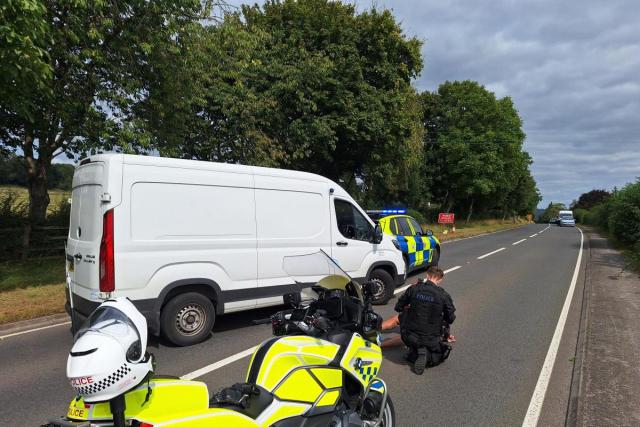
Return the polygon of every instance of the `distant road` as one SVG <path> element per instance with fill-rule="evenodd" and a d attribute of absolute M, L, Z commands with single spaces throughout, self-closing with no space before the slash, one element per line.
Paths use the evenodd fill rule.
<path fill-rule="evenodd" d="M 388 383 L 395 406 L 399 426 L 522 425 L 569 289 L 580 245 L 580 235 L 577 229 L 542 225 L 530 225 L 516 229 L 449 243 L 443 246 L 440 266 L 447 271 L 444 285 L 454 298 L 458 318 L 451 330 L 458 340 L 449 360 L 441 366 L 427 370 L 423 376 L 414 376 L 402 359 L 402 348 L 386 352 L 381 375 Z M 38 425 L 49 417 L 64 413 L 73 393 L 65 378 L 66 359 L 72 340 L 66 325 L 12 337 L 0 342 L 0 425 Z M 269 315 L 273 308 L 222 316 L 215 325 L 213 338 L 191 348 L 176 348 L 157 343 L 149 350 L 156 355 L 159 373 L 185 375 L 205 381 L 213 391 L 244 379 L 251 348 L 270 336 L 270 327 L 266 325 L 251 326 L 251 320 Z M 568 361 L 575 346 L 576 316 L 572 307 L 542 411 L 541 425 L 563 425 L 571 366 Z M 385 317 L 393 314 L 395 299 L 377 310 Z"/>

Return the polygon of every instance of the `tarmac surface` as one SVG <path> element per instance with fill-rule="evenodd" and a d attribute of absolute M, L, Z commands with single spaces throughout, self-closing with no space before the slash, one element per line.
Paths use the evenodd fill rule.
<path fill-rule="evenodd" d="M 387 381 L 394 404 L 398 426 L 438 425 L 449 426 L 473 425 L 488 426 L 522 426 L 572 280 L 580 247 L 579 229 L 535 224 L 502 232 L 443 244 L 440 265 L 447 273 L 443 285 L 453 297 L 458 317 L 451 330 L 458 340 L 446 364 L 428 370 L 421 377 L 413 374 L 403 360 L 403 348 L 385 350 L 385 358 L 380 376 Z M 73 393 L 65 377 L 66 359 L 72 341 L 67 324 L 14 336 L 0 340 L 0 426 L 37 425 L 50 417 L 63 414 Z M 266 317 L 280 308 L 269 308 L 222 316 L 217 320 L 212 337 L 199 345 L 177 349 L 155 339 L 148 350 L 156 355 L 158 374 L 185 375 L 208 366 L 209 372 L 197 378 L 207 383 L 211 392 L 244 379 L 249 359 L 241 354 L 270 336 L 270 326 L 252 325 L 251 320 Z M 564 425 L 573 373 L 573 365 L 581 315 L 585 257 L 580 273 L 542 408 L 539 425 Z M 394 298 L 385 306 L 375 308 L 386 318 L 393 314 Z M 416 277 L 415 273 L 407 281 L 412 283 Z"/>

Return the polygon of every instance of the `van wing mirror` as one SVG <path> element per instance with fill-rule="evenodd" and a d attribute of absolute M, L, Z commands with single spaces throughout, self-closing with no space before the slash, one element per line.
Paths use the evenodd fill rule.
<path fill-rule="evenodd" d="M 424 233 L 424 235 L 428 236 L 430 236 L 428 237 L 433 236 L 433 231 L 431 229 L 427 229 Z"/>
<path fill-rule="evenodd" d="M 377 244 L 381 243 L 383 239 L 383 235 L 381 227 L 379 223 L 377 223 L 374 229 L 374 234 L 373 236 L 372 243 Z"/>

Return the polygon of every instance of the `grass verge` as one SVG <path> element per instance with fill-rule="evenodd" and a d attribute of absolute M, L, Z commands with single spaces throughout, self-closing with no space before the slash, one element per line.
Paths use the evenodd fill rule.
<path fill-rule="evenodd" d="M 464 238 L 473 237 L 478 235 L 520 227 L 528 223 L 525 221 L 507 221 L 503 222 L 499 220 L 482 220 L 478 221 L 473 221 L 468 224 L 464 224 L 456 225 L 456 233 L 451 232 L 451 226 L 446 226 L 438 224 L 429 224 L 424 227 L 432 229 L 434 234 L 441 242 L 454 240 Z M 447 234 L 443 234 L 446 229 L 450 230 Z"/>
<path fill-rule="evenodd" d="M 0 292 L 23 288 L 64 283 L 65 271 L 64 260 L 59 256 L 54 258 L 31 259 L 24 262 L 16 261 L 4 262 L 0 264 Z"/>
<path fill-rule="evenodd" d="M 63 284 L 59 284 L 17 289 L 0 293 L 0 324 L 23 320 L 31 319 L 43 316 L 60 313 L 64 312 L 65 296 L 65 288 Z"/>

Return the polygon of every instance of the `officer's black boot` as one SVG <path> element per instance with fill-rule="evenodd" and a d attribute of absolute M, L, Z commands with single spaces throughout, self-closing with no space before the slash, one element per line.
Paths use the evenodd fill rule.
<path fill-rule="evenodd" d="M 417 350 L 417 357 L 414 364 L 414 372 L 418 375 L 422 375 L 424 371 L 427 364 L 427 348 L 425 347 L 419 347 Z"/>

